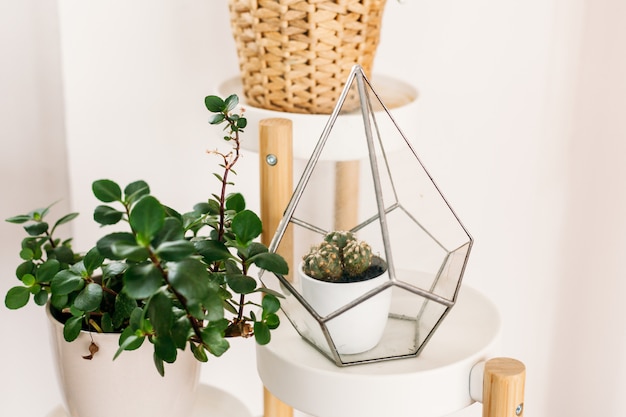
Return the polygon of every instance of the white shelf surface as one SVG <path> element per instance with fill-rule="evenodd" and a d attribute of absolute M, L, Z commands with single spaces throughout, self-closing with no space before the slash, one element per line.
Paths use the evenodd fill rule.
<path fill-rule="evenodd" d="M 243 403 L 232 395 L 218 388 L 212 386 L 201 384 L 198 388 L 198 392 L 194 408 L 190 416 L 191 417 L 252 417 L 251 413 Z M 63 407 L 59 405 L 53 410 L 45 417 L 70 417 Z"/>
<path fill-rule="evenodd" d="M 382 416 L 407 417 L 441 417 L 464 409 L 473 403 L 469 391 L 469 379 L 471 368 L 477 363 L 496 356 L 500 337 L 500 321 L 499 314 L 493 303 L 478 291 L 464 286 L 461 290 L 457 302 L 423 351 L 418 357 L 344 367 L 338 367 L 300 337 L 285 317 L 279 329 L 273 332 L 272 341 L 269 345 L 257 348 L 257 364 L 260 376 L 265 385 L 275 396 L 296 409 L 320 417 L 378 417 Z"/>

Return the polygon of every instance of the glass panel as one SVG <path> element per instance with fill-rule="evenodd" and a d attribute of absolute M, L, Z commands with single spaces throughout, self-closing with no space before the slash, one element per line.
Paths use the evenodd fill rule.
<path fill-rule="evenodd" d="M 268 287 L 285 295 L 282 305 L 283 310 L 300 335 L 341 366 L 418 355 L 454 303 L 473 241 L 420 161 L 412 147 L 369 85 L 360 68 L 356 67 L 344 97 L 349 97 L 349 109 L 340 103 L 327 124 L 298 184 L 272 245 L 272 250 L 293 252 L 290 276 L 283 278 L 268 274 L 261 279 Z M 388 267 L 387 276 L 349 296 L 338 295 L 348 287 L 345 283 L 324 283 L 321 290 L 319 281 L 299 276 L 298 268 L 304 254 L 323 240 L 325 234 L 334 230 L 350 230 L 360 242 L 367 241 L 373 254 L 385 260 Z M 337 154 L 346 155 L 351 153 L 369 156 L 362 160 L 334 163 Z M 320 306 L 311 294 L 316 292 L 335 302 L 330 306 Z M 362 112 L 363 118 L 341 117 L 345 112 Z M 337 330 L 343 321 L 349 322 L 346 330 Z M 383 312 L 374 314 L 373 306 L 381 307 Z M 350 141 L 345 136 L 345 131 L 351 132 Z M 363 342 L 351 343 L 363 336 Z"/>

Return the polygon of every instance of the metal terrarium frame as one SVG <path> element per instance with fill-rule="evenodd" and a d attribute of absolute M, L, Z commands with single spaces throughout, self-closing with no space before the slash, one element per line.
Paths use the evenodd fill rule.
<path fill-rule="evenodd" d="M 288 227 L 298 228 L 304 239 L 323 235 L 332 229 L 332 225 L 323 224 L 299 208 L 308 193 L 307 188 L 324 179 L 316 168 L 327 151 L 332 152 L 333 146 L 328 146 L 333 130 L 348 108 L 353 114 L 356 103 L 362 115 L 362 132 L 353 136 L 365 138 L 367 166 L 371 176 L 369 197 L 376 199 L 375 207 L 348 229 L 353 233 L 371 235 L 388 262 L 389 279 L 383 284 L 354 299 L 337 310 L 323 316 L 319 315 L 302 294 L 296 279 L 266 273 L 261 273 L 261 279 L 266 286 L 285 295 L 283 310 L 300 335 L 337 364 L 341 366 L 416 356 L 421 352 L 456 302 L 473 240 L 423 165 L 410 142 L 404 135 L 359 65 L 352 70 L 340 97 L 302 174 L 270 245 L 270 251 L 277 251 Z M 393 292 L 386 331 L 377 347 L 368 352 L 352 355 L 339 354 L 329 330 L 329 323 L 363 303 L 388 291 Z M 341 137 L 339 146 L 359 147 L 355 139 Z M 416 259 L 420 259 L 419 271 L 412 271 Z M 393 138 L 383 141 L 383 134 Z M 357 128 L 351 126 L 351 131 L 357 133 Z"/>

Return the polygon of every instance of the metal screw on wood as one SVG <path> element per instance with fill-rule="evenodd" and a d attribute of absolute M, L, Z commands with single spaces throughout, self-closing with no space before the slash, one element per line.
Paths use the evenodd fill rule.
<path fill-rule="evenodd" d="M 276 156 L 272 154 L 268 154 L 265 159 L 267 164 L 271 166 L 275 166 L 277 163 L 277 158 Z"/>
<path fill-rule="evenodd" d="M 519 416 L 522 414 L 523 410 L 523 402 L 516 407 L 515 413 L 518 417 Z"/>

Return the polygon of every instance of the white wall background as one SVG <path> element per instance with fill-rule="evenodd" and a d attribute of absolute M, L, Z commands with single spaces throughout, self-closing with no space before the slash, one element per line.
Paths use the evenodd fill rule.
<path fill-rule="evenodd" d="M 623 298 L 626 284 L 622 253 L 626 246 L 626 187 L 626 120 L 622 117 L 626 104 L 626 3 L 619 0 L 438 0 L 410 0 L 402 4 L 389 0 L 375 70 L 414 83 L 421 93 L 414 146 L 476 241 L 464 282 L 484 292 L 498 304 L 505 324 L 502 354 L 523 360 L 527 367 L 526 416 L 623 416 L 622 396 L 626 389 L 626 331 Z M 108 177 L 124 182 L 140 178 L 148 180 L 158 195 L 180 208 L 189 206 L 210 192 L 211 162 L 203 151 L 214 146 L 215 131 L 207 125 L 203 99 L 221 81 L 237 73 L 237 63 L 229 31 L 225 1 L 112 1 L 104 2 L 25 0 L 18 2 L 0 1 L 0 138 L 2 146 L 0 215 L 2 219 L 60 199 L 59 214 L 71 207 L 84 213 L 75 226 L 77 248 L 88 246 L 96 232 L 88 222 L 93 203 L 88 190 L 92 179 Z M 42 310 L 10 311 L 1 306 L 0 385 L 0 416 L 45 416 L 60 400 L 52 368 Z M 204 367 L 203 382 L 220 385 L 243 399 L 254 414 L 261 415 L 262 403 L 251 343 L 236 343 L 232 353 Z M 0 232 L 2 238 L 0 294 L 11 288 L 20 228 L 2 222 Z M 250 155 L 237 181 L 254 209 L 258 204 L 256 156 Z"/>

